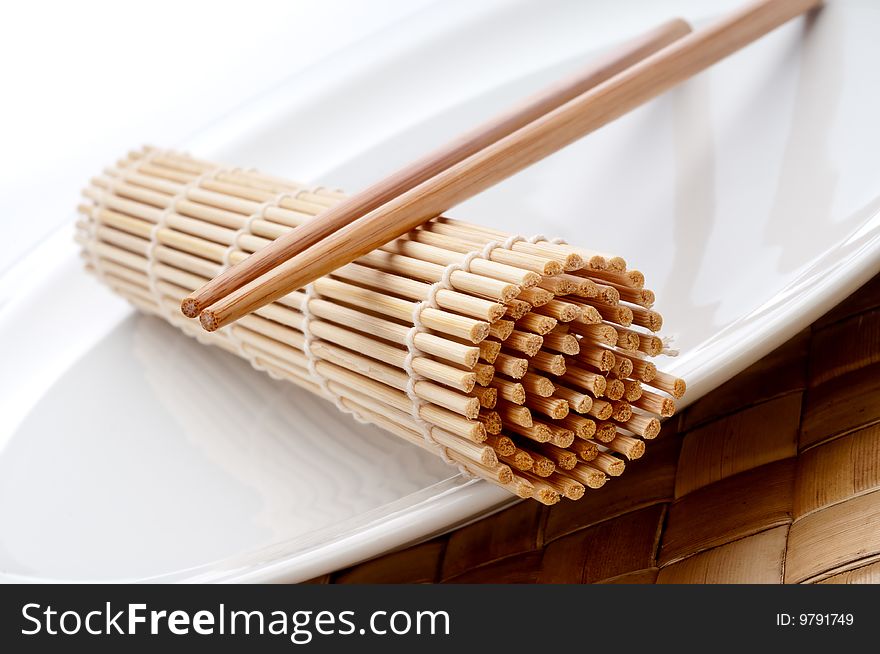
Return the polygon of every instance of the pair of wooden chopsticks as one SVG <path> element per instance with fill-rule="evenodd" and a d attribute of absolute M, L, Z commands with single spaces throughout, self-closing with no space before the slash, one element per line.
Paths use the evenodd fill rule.
<path fill-rule="evenodd" d="M 181 306 L 183 313 L 189 317 L 196 317 L 200 311 L 236 291 L 245 284 L 257 278 L 380 206 L 440 173 L 608 79 L 692 31 L 685 21 L 677 19 L 666 22 L 623 46 L 600 61 L 593 62 L 567 80 L 545 90 L 535 97 L 471 131 L 324 212 L 318 217 L 290 232 L 213 279 L 184 300 Z M 208 314 L 220 318 L 219 305 Z"/>
<path fill-rule="evenodd" d="M 743 47 L 791 19 L 821 4 L 821 0 L 760 0 L 695 33 L 683 20 L 672 20 L 646 34 L 598 64 L 594 64 L 566 82 L 549 89 L 530 102 L 499 117 L 332 208 L 265 247 L 204 285 L 182 301 L 181 310 L 189 317 L 199 316 L 203 328 L 211 332 L 297 289 L 375 249 L 628 112 Z"/>

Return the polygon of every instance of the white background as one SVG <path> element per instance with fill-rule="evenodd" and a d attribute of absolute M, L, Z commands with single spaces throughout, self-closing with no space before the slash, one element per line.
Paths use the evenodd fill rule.
<path fill-rule="evenodd" d="M 89 178 L 128 150 L 147 143 L 170 147 L 260 92 L 329 55 L 432 4 L 435 0 L 249 0 L 245 3 L 226 0 L 155 0 L 141 2 L 75 1 L 5 3 L 0 26 L 0 222 L 7 248 L 0 262 L 0 273 L 49 233 L 73 218 L 79 192 Z"/>

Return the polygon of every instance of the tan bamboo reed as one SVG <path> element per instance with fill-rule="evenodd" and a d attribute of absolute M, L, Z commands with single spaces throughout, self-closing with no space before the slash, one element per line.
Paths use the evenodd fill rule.
<path fill-rule="evenodd" d="M 527 372 L 520 380 L 523 387 L 528 393 L 540 397 L 549 397 L 553 395 L 556 389 L 555 385 L 548 378 L 533 372 Z"/>
<path fill-rule="evenodd" d="M 643 288 L 645 281 L 644 274 L 637 270 L 620 271 L 607 269 L 595 269 L 588 272 L 589 276 L 594 279 L 617 285 L 639 289 Z M 586 274 L 584 271 L 579 274 Z"/>
<path fill-rule="evenodd" d="M 613 440 L 617 432 L 618 424 L 612 421 L 605 420 L 601 420 L 596 423 L 596 427 L 594 435 L 594 439 L 599 443 L 606 444 L 612 440 Z"/>
<path fill-rule="evenodd" d="M 567 323 L 575 320 L 579 318 L 581 313 L 577 306 L 571 303 L 557 300 L 552 300 L 536 310 L 538 314 L 552 318 L 557 321 Z M 552 329 L 555 323 L 549 328 Z"/>
<path fill-rule="evenodd" d="M 641 414 L 631 414 L 625 420 L 614 418 L 621 426 L 647 440 L 655 439 L 660 432 L 661 426 L 659 420 L 652 416 Z"/>
<path fill-rule="evenodd" d="M 546 427 L 551 431 L 551 437 L 549 442 L 559 447 L 564 449 L 569 447 L 573 444 L 575 436 L 573 431 L 555 424 L 550 424 Z"/>
<path fill-rule="evenodd" d="M 633 373 L 633 364 L 628 358 L 617 356 L 615 358 L 615 364 L 609 372 L 609 376 L 618 379 L 626 379 Z"/>
<path fill-rule="evenodd" d="M 497 357 L 494 366 L 497 371 L 509 376 L 516 380 L 520 380 L 526 375 L 528 368 L 528 359 L 512 355 L 508 353 L 502 352 Z"/>
<path fill-rule="evenodd" d="M 479 342 L 480 354 L 480 359 L 489 364 L 494 364 L 501 349 L 501 344 L 498 342 L 487 340 Z"/>
<path fill-rule="evenodd" d="M 580 335 L 589 341 L 613 346 L 618 345 L 619 337 L 618 331 L 611 325 L 603 324 L 588 324 L 579 322 L 575 322 L 569 326 L 570 330 Z"/>
<path fill-rule="evenodd" d="M 493 366 L 486 363 L 478 362 L 473 366 L 472 370 L 474 374 L 476 384 L 484 387 L 489 385 L 493 381 L 495 370 Z"/>
<path fill-rule="evenodd" d="M 533 419 L 532 414 L 529 408 L 502 401 L 497 407 L 497 411 L 502 420 L 505 425 L 515 425 L 528 428 L 533 426 Z"/>
<path fill-rule="evenodd" d="M 615 345 L 621 349 L 628 350 L 637 350 L 640 348 L 641 340 L 639 334 L 628 329 L 620 327 L 614 330 L 616 331 L 616 342 L 611 344 Z"/>
<path fill-rule="evenodd" d="M 577 437 L 583 439 L 589 439 L 593 437 L 596 432 L 597 426 L 595 420 L 579 415 L 575 415 L 570 413 L 567 417 L 560 421 L 560 424 L 568 429 L 572 430 Z"/>
<path fill-rule="evenodd" d="M 589 462 L 595 459 L 599 452 L 598 445 L 596 442 L 590 440 L 576 439 L 568 450 L 576 455 L 579 461 Z M 565 469 L 571 469 L 566 467 Z"/>
<path fill-rule="evenodd" d="M 620 400 L 625 394 L 625 386 L 622 381 L 611 377 L 614 373 L 614 367 L 609 372 L 608 370 L 609 378 L 606 384 L 605 397 L 610 400 Z"/>
<path fill-rule="evenodd" d="M 499 455 L 499 459 L 518 470 L 523 471 L 531 470 L 534 464 L 534 461 L 527 451 L 515 447 L 514 450 L 511 454 Z"/>
<path fill-rule="evenodd" d="M 552 301 L 554 297 L 553 294 L 540 288 L 526 288 L 521 290 L 517 298 L 518 299 L 525 301 L 532 305 L 533 308 L 539 308 L 545 306 Z"/>
<path fill-rule="evenodd" d="M 588 324 L 598 324 L 602 322 L 602 318 L 598 311 L 594 307 L 587 305 L 578 305 L 581 311 L 581 315 L 578 321 Z"/>
<path fill-rule="evenodd" d="M 473 248 L 506 234 L 443 217 L 316 280 L 311 291 L 298 290 L 209 335 L 175 311 L 179 300 L 217 274 L 339 201 L 343 195 L 322 188 L 309 189 L 252 171 L 228 170 L 175 153 L 147 150 L 131 154 L 96 178 L 86 191 L 77 233 L 90 269 L 139 309 L 164 317 L 187 333 L 247 359 L 259 368 L 337 402 L 340 406 L 429 451 L 443 454 L 453 463 L 518 495 L 547 503 L 576 498 L 620 472 L 623 462 L 608 452 L 634 460 L 643 454 L 645 439 L 656 437 L 660 417 L 670 416 L 685 385 L 680 379 L 658 372 L 645 351 L 620 348 L 653 339 L 639 324 L 629 328 L 604 323 L 588 294 L 619 286 L 617 278 L 632 279 L 619 257 L 562 244 L 520 241 L 467 270 L 444 270 Z M 449 283 L 434 293 L 434 306 L 421 306 L 432 285 L 445 278 Z M 606 291 L 607 309 L 626 307 L 626 290 L 617 299 Z M 295 188 L 298 196 L 271 203 L 273 196 Z M 414 330 L 414 314 L 419 307 L 419 328 Z M 556 295 L 549 288 L 580 294 Z"/>
<path fill-rule="evenodd" d="M 589 411 L 593 403 L 593 398 L 588 394 L 571 389 L 565 386 L 556 385 L 554 393 L 554 396 L 564 399 L 568 402 L 570 409 L 578 413 L 585 413 Z"/>
<path fill-rule="evenodd" d="M 532 498 L 535 493 L 535 488 L 528 480 L 518 475 L 514 474 L 513 479 L 510 483 L 503 486 L 508 491 L 522 499 Z M 541 501 L 541 498 L 536 498 L 540 501 Z"/>
<path fill-rule="evenodd" d="M 528 472 L 523 472 L 522 475 L 533 487 L 533 497 L 545 505 L 553 505 L 559 502 L 561 498 L 561 493 L 552 486 L 548 481 Z"/>
<path fill-rule="evenodd" d="M 500 377 L 494 377 L 491 383 L 492 387 L 496 389 L 499 397 L 518 405 L 524 404 L 526 399 L 526 392 L 522 384 Z"/>
<path fill-rule="evenodd" d="M 614 439 L 604 444 L 609 449 L 624 455 L 631 461 L 639 458 L 645 453 L 645 445 L 644 441 L 627 435 L 622 433 L 618 432 Z"/>
<path fill-rule="evenodd" d="M 565 471 L 564 475 L 573 479 L 579 482 L 588 488 L 595 489 L 601 488 L 606 482 L 608 478 L 602 470 L 593 466 L 591 461 L 590 463 L 580 463 L 571 470 Z"/>
<path fill-rule="evenodd" d="M 599 301 L 605 304 L 618 304 L 621 298 L 620 293 L 612 286 L 594 283 L 595 292 L 591 294 L 578 294 L 584 297 L 594 297 Z"/>
<path fill-rule="evenodd" d="M 511 421 L 510 423 L 505 425 L 506 429 L 513 434 L 517 434 L 529 440 L 540 443 L 545 443 L 550 441 L 553 435 L 549 428 L 543 423 L 533 423 L 527 427 Z"/>
<path fill-rule="evenodd" d="M 545 351 L 539 351 L 530 359 L 529 364 L 535 369 L 547 373 L 556 377 L 563 375 L 566 370 L 565 358 L 563 355 Z"/>
<path fill-rule="evenodd" d="M 612 477 L 620 476 L 623 472 L 625 468 L 625 464 L 623 460 L 608 453 L 604 452 L 600 452 L 596 458 L 590 464 Z"/>
<path fill-rule="evenodd" d="M 548 333 L 543 340 L 543 346 L 548 349 L 567 355 L 577 355 L 580 351 L 580 345 L 578 340 L 574 335 L 568 334 L 562 334 Z"/>
<path fill-rule="evenodd" d="M 631 305 L 627 307 L 632 314 L 632 323 L 647 328 L 653 332 L 659 331 L 662 327 L 662 316 L 655 311 L 636 305 Z"/>
<path fill-rule="evenodd" d="M 583 485 L 572 479 L 561 474 L 552 474 L 541 482 L 548 484 L 554 490 L 569 500 L 579 500 L 585 493 L 585 489 Z"/>
<path fill-rule="evenodd" d="M 553 460 L 536 451 L 537 447 L 526 451 L 532 459 L 532 465 L 530 469 L 532 473 L 540 477 L 548 477 L 555 471 L 556 465 Z"/>
<path fill-rule="evenodd" d="M 645 392 L 642 387 L 639 381 L 628 379 L 623 381 L 625 391 L 624 396 L 627 401 L 631 403 L 635 403 L 642 399 Z M 661 404 L 661 410 L 655 412 L 664 417 L 670 417 L 674 412 L 674 402 L 670 405 L 665 405 Z"/>
<path fill-rule="evenodd" d="M 537 313 L 527 312 L 520 317 L 515 324 L 518 329 L 532 332 L 538 335 L 545 335 L 552 331 L 558 322 L 552 317 L 541 315 Z M 531 305 L 528 306 L 531 310 Z"/>
<path fill-rule="evenodd" d="M 532 307 L 529 303 L 518 299 L 512 299 L 507 302 L 505 306 L 505 316 L 514 321 L 518 321 L 531 311 Z M 527 325 L 523 324 L 518 327 L 525 329 Z"/>
<path fill-rule="evenodd" d="M 506 436 L 498 435 L 489 435 L 487 438 L 486 445 L 492 447 L 497 456 L 509 456 L 515 453 L 517 448 L 512 439 Z"/>
<path fill-rule="evenodd" d="M 562 470 L 570 470 L 574 468 L 578 461 L 578 456 L 576 452 L 567 449 L 561 448 L 551 443 L 533 445 L 533 449 L 541 453 L 545 456 L 550 458 L 555 464 L 555 466 Z"/>
<path fill-rule="evenodd" d="M 476 387 L 471 391 L 472 395 L 478 399 L 481 408 L 492 409 L 497 405 L 497 390 L 489 387 Z"/>

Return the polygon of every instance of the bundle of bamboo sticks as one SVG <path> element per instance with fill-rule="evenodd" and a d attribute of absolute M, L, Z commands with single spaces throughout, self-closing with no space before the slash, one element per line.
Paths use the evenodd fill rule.
<path fill-rule="evenodd" d="M 518 495 L 552 504 L 564 497 L 575 500 L 623 472 L 627 460 L 638 459 L 686 389 L 683 381 L 656 369 L 650 358 L 663 352 L 661 315 L 653 310 L 654 293 L 644 287 L 644 276 L 617 257 L 539 238 L 524 239 L 442 216 L 224 328 L 208 333 L 178 311 L 181 299 L 227 268 L 346 197 L 338 191 L 298 184 L 250 170 L 223 167 L 174 152 L 146 148 L 109 167 L 84 190 L 77 233 L 89 270 L 140 310 L 159 315 L 192 336 L 246 358 L 258 368 L 334 401 L 340 408 L 443 457 L 466 473 L 486 479 Z"/>

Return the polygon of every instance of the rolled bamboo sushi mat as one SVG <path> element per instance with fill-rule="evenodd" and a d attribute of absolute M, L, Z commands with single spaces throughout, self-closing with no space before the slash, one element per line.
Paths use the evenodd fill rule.
<path fill-rule="evenodd" d="M 880 279 L 879 275 L 822 318 L 768 356 L 684 411 L 640 460 L 629 467 L 627 485 L 609 485 L 580 502 L 547 507 L 524 502 L 444 536 L 316 580 L 323 583 L 394 582 L 755 583 L 880 583 Z"/>
<path fill-rule="evenodd" d="M 321 187 L 307 187 L 251 170 L 228 168 L 169 151 L 144 149 L 110 167 L 85 190 L 77 236 L 87 263 L 102 281 L 141 310 L 158 315 L 193 336 L 241 356 L 257 368 L 334 401 L 338 408 L 433 452 L 466 474 L 489 480 L 524 498 L 531 497 L 549 506 L 564 497 L 573 501 L 622 473 L 628 461 L 638 459 L 660 430 L 659 418 L 672 416 L 685 383 L 657 369 L 649 358 L 666 351 L 659 335 L 662 319 L 641 273 L 627 269 L 625 261 L 539 236 L 528 239 L 445 218 L 436 219 L 225 328 L 208 333 L 179 312 L 180 301 L 213 276 L 340 201 L 342 193 Z"/>

